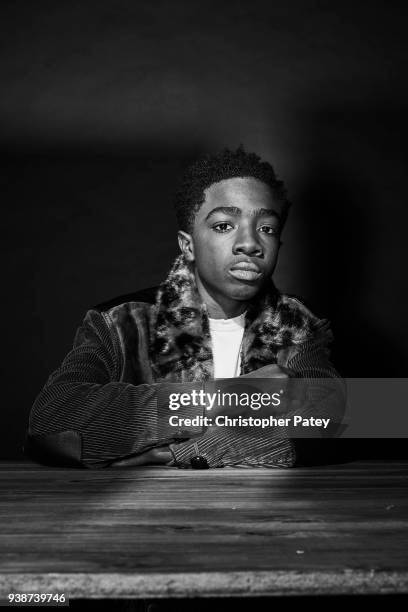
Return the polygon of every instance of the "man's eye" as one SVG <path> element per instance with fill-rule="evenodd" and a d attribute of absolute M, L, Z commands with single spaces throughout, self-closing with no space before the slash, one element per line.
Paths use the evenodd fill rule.
<path fill-rule="evenodd" d="M 271 235 L 275 235 L 279 233 L 279 232 L 278 228 L 266 225 L 263 225 L 258 229 L 264 233 L 270 234 Z"/>
<path fill-rule="evenodd" d="M 214 230 L 219 233 L 224 233 L 228 231 L 233 226 L 229 223 L 225 222 L 222 222 L 215 224 L 213 227 Z"/>

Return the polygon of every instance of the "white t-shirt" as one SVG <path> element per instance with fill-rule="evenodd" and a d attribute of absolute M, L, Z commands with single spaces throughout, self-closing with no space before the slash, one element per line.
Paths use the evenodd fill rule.
<path fill-rule="evenodd" d="M 214 361 L 214 378 L 230 378 L 240 376 L 241 356 L 241 347 L 245 325 L 245 312 L 237 317 L 226 319 L 209 319 L 209 323 L 212 342 L 212 346 Z"/>

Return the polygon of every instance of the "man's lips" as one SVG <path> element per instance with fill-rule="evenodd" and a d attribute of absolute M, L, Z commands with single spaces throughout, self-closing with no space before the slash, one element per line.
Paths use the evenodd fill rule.
<path fill-rule="evenodd" d="M 234 264 L 230 269 L 230 274 L 235 278 L 239 280 L 250 281 L 254 281 L 258 279 L 262 274 L 261 270 L 255 263 L 251 262 L 242 261 Z"/>

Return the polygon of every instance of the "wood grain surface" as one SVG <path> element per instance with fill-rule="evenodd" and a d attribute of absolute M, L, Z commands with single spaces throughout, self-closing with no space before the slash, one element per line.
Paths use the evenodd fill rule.
<path fill-rule="evenodd" d="M 199 471 L 157 467 L 93 470 L 71 470 L 39 466 L 33 463 L 0 463 L 0 598 L 11 592 L 67 592 L 71 598 L 226 596 L 354 593 L 408 593 L 408 462 L 387 462 L 371 461 L 310 468 L 286 469 L 220 469 Z"/>

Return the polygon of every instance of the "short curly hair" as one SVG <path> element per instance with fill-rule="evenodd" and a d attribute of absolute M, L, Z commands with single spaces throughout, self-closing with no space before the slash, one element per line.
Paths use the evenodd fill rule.
<path fill-rule="evenodd" d="M 181 230 L 191 233 L 193 229 L 195 216 L 205 199 L 205 190 L 213 184 L 220 181 L 236 177 L 245 178 L 255 178 L 267 184 L 272 190 L 274 197 L 279 201 L 283 202 L 282 225 L 285 221 L 291 204 L 287 198 L 287 193 L 283 181 L 277 179 L 274 169 L 268 162 L 262 161 L 260 157 L 254 153 L 247 153 L 241 144 L 235 152 L 226 148 L 214 155 L 208 155 L 196 161 L 186 169 L 175 196 L 174 203 L 178 225 Z"/>

